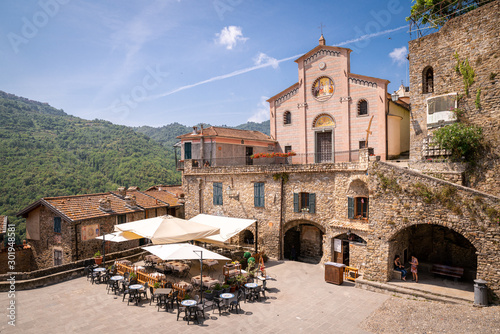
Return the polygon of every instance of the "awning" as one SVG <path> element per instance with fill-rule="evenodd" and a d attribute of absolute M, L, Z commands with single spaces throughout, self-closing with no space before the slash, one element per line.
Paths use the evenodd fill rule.
<path fill-rule="evenodd" d="M 104 236 L 104 240 L 106 241 L 117 242 L 121 242 L 139 239 L 143 238 L 143 237 L 134 233 L 130 232 L 112 232 L 114 233 L 107 234 Z M 103 236 L 99 236 L 95 239 L 103 240 Z"/>
<path fill-rule="evenodd" d="M 151 240 L 153 244 L 161 244 L 183 242 L 207 237 L 219 233 L 219 228 L 190 221 L 168 215 L 135 221 L 128 223 L 115 225 L 115 231 L 131 232 Z"/>
<path fill-rule="evenodd" d="M 229 217 L 217 216 L 204 214 L 200 214 L 188 220 L 195 222 L 206 225 L 212 226 L 220 229 L 220 234 L 214 235 L 207 237 L 195 239 L 202 242 L 217 243 L 224 243 L 232 237 L 236 235 L 257 221 L 254 219 L 246 219 Z"/>

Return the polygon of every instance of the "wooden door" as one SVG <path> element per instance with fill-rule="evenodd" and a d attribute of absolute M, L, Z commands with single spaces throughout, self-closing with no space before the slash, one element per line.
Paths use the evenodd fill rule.
<path fill-rule="evenodd" d="M 333 162 L 332 155 L 332 132 L 318 132 L 316 135 L 316 163 L 329 162 Z"/>

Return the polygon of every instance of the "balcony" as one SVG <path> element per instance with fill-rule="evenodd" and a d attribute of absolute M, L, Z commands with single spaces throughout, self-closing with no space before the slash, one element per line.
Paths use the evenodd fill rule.
<path fill-rule="evenodd" d="M 177 169 L 183 171 L 188 174 L 195 173 L 214 173 L 232 170 L 232 171 L 239 170 L 267 171 L 280 170 L 284 167 L 288 170 L 299 170 L 305 168 L 300 166 L 307 165 L 309 169 L 316 169 L 321 170 L 328 169 L 348 169 L 365 168 L 360 165 L 368 161 L 369 149 L 360 149 L 362 150 L 341 151 L 330 154 L 320 153 L 303 154 L 287 157 L 279 157 L 275 156 L 269 157 L 262 157 L 251 159 L 245 156 L 210 159 L 197 159 L 181 160 L 177 161 Z M 310 166 L 318 165 L 316 168 Z"/>

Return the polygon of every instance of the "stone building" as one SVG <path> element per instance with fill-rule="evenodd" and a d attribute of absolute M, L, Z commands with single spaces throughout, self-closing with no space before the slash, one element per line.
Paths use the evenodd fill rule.
<path fill-rule="evenodd" d="M 102 241 L 94 239 L 98 236 L 113 232 L 114 225 L 168 214 L 180 217 L 184 215 L 183 208 L 176 195 L 165 191 L 153 190 L 142 192 L 135 187 L 119 188 L 117 192 L 112 192 L 96 194 L 42 198 L 23 209 L 17 215 L 26 218 L 26 226 L 27 240 L 36 263 L 35 269 L 42 269 L 92 257 L 96 251 L 101 250 Z M 139 246 L 142 240 L 134 240 L 121 243 L 106 243 L 106 252 L 113 252 Z"/>
<path fill-rule="evenodd" d="M 193 127 L 193 132 L 176 137 L 181 140 L 179 144 L 181 149 L 180 156 L 183 157 L 182 162 L 186 160 L 192 160 L 193 167 L 200 166 L 234 165 L 267 164 L 267 160 L 263 162 L 262 160 L 258 161 L 252 159 L 251 156 L 258 153 L 270 153 L 275 152 L 276 141 L 261 132 L 218 127 L 212 126 L 206 129 L 202 128 Z"/>
<path fill-rule="evenodd" d="M 374 154 L 380 156 L 383 161 L 389 156 L 399 156 L 402 151 L 388 153 L 388 141 L 399 142 L 392 149 L 408 146 L 408 144 L 399 144 L 401 137 L 395 137 L 396 133 L 405 136 L 409 129 L 403 127 L 409 121 L 402 121 L 401 116 L 409 120 L 409 112 L 397 116 L 389 113 L 389 101 L 387 93 L 387 80 L 351 73 L 350 68 L 350 49 L 326 45 L 325 38 L 321 36 L 319 45 L 296 60 L 298 67 L 298 82 L 287 88 L 269 99 L 270 113 L 271 136 L 278 141 L 281 152 L 294 151 L 298 153 L 293 159 L 293 163 L 313 163 L 351 161 L 358 161 L 358 149 L 370 146 L 374 149 Z M 390 131 L 392 138 L 387 138 Z M 397 128 L 392 131 L 389 127 Z M 367 136 L 368 129 L 371 134 Z"/>
<path fill-rule="evenodd" d="M 481 159 L 475 163 L 476 167 L 469 169 L 464 180 L 465 185 L 493 194 L 498 195 L 500 188 L 500 131 L 500 91 L 499 87 L 500 55 L 500 44 L 499 40 L 500 28 L 500 1 L 497 0 L 448 21 L 439 31 L 409 42 L 411 105 L 411 143 L 410 156 L 411 160 L 431 159 L 448 155 L 445 151 L 429 145 L 430 138 L 435 129 L 458 120 L 452 109 L 459 107 L 463 112 L 458 121 L 482 127 L 487 147 Z M 467 61 L 474 72 L 473 82 L 468 89 L 468 95 L 465 89 L 463 76 L 455 69 L 458 63 L 457 56 L 460 62 Z"/>

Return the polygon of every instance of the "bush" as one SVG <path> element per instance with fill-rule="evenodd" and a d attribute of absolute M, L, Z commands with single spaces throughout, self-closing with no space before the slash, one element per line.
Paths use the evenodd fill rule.
<path fill-rule="evenodd" d="M 482 132 L 482 128 L 475 125 L 466 125 L 462 123 L 453 123 L 453 124 L 442 127 L 433 132 L 434 144 L 441 147 L 443 149 L 451 151 L 452 159 L 459 162 L 463 156 L 466 161 L 473 161 L 476 155 L 482 146 L 483 135 Z"/>

